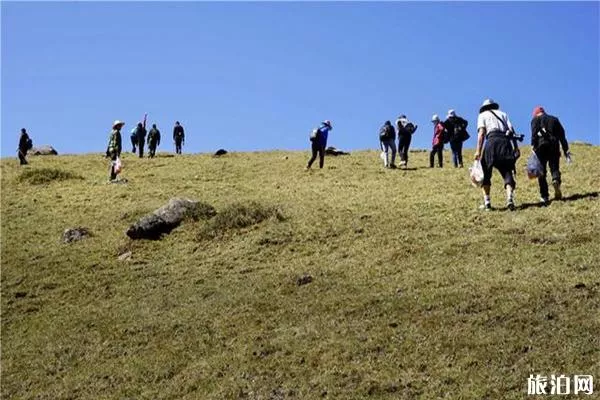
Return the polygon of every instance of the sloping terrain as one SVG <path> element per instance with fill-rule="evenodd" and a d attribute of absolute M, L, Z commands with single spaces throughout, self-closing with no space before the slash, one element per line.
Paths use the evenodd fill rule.
<path fill-rule="evenodd" d="M 218 159 L 207 155 L 160 156 L 151 160 L 124 155 L 124 184 L 107 184 L 107 162 L 101 155 L 30 157 L 30 166 L 20 167 L 15 159 L 1 159 L 2 398 L 10 399 L 425 399 L 524 399 L 530 374 L 591 374 L 600 382 L 600 176 L 598 147 L 573 145 L 575 164 L 562 167 L 565 200 L 539 209 L 536 181 L 527 181 L 521 159 L 517 179 L 517 211 L 479 211 L 480 192 L 469 185 L 467 169 L 428 169 L 427 153 L 411 153 L 410 170 L 384 170 L 374 150 L 327 158 L 325 170 L 302 171 L 309 154 L 305 152 L 232 153 Z M 174 196 L 206 201 L 225 217 L 185 222 L 159 241 L 130 241 L 124 231 L 141 216 L 161 206 Z M 66 245 L 60 240 L 64 229 L 80 226 L 88 228 L 92 236 Z M 496 206 L 504 205 L 501 181 L 495 172 L 491 199 Z"/>

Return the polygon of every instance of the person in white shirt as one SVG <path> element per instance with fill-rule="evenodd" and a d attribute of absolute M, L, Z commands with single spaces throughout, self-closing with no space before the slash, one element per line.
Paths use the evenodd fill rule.
<path fill-rule="evenodd" d="M 482 186 L 484 197 L 484 203 L 482 207 L 487 210 L 491 209 L 490 191 L 492 170 L 496 168 L 503 177 L 506 194 L 506 206 L 511 211 L 515 209 L 514 198 L 514 192 L 516 185 L 514 174 L 516 159 L 520 156 L 512 124 L 509 119 L 507 114 L 500 110 L 498 104 L 490 99 L 486 99 L 481 106 L 477 122 L 478 136 L 475 159 L 481 161 L 484 174 Z"/>

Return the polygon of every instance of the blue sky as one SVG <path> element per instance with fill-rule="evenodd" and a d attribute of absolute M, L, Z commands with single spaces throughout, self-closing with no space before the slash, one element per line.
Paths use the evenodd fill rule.
<path fill-rule="evenodd" d="M 471 123 L 469 147 L 474 146 L 477 111 L 484 98 L 491 97 L 499 102 L 519 131 L 528 134 L 532 108 L 540 103 L 563 121 L 569 139 L 600 144 L 599 115 L 599 2 L 460 2 L 382 2 L 241 3 L 219 2 L 94 2 L 21 3 L 1 2 L 2 21 L 1 120 L 1 156 L 14 156 L 19 129 L 26 126 L 36 144 L 53 144 L 60 153 L 104 152 L 112 120 L 126 120 L 125 133 L 148 111 L 150 123 L 156 122 L 168 140 L 174 121 L 179 119 L 187 130 L 186 152 L 211 152 L 221 147 L 230 150 L 307 149 L 309 131 L 323 119 L 331 119 L 334 125 L 329 144 L 346 149 L 377 148 L 379 125 L 404 113 L 419 125 L 412 147 L 430 147 L 432 132 L 430 117 L 434 112 L 444 116 L 451 107 Z M 172 141 L 164 140 L 160 150 L 173 150 Z"/>

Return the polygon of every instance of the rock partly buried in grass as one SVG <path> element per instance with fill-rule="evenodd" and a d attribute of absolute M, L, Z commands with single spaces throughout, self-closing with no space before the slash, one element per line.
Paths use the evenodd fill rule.
<path fill-rule="evenodd" d="M 118 260 L 121 261 L 125 261 L 131 258 L 132 254 L 132 252 L 130 251 L 126 251 L 118 256 Z"/>
<path fill-rule="evenodd" d="M 217 150 L 214 154 L 215 157 L 218 157 L 224 155 L 228 153 L 225 149 L 221 149 Z"/>
<path fill-rule="evenodd" d="M 269 206 L 265 206 L 256 202 L 250 202 L 246 204 L 242 203 L 235 203 L 230 205 L 217 214 L 216 217 L 203 226 L 198 236 L 199 240 L 211 239 L 222 236 L 228 232 L 238 230 L 258 224 L 266 220 L 273 218 L 278 221 L 283 221 L 285 218 L 278 208 Z"/>
<path fill-rule="evenodd" d="M 33 147 L 30 151 L 29 149 L 28 154 L 35 155 L 58 155 L 58 153 L 52 146 L 48 145 L 41 145 L 43 146 Z"/>
<path fill-rule="evenodd" d="M 33 185 L 43 184 L 52 182 L 57 181 L 62 181 L 72 179 L 83 179 L 83 177 L 75 174 L 71 172 L 55 168 L 36 168 L 34 169 L 29 169 L 22 172 L 18 179 L 21 182 L 28 182 Z"/>
<path fill-rule="evenodd" d="M 350 155 L 350 153 L 349 152 L 345 152 L 334 147 L 330 147 L 327 147 L 325 151 L 326 155 L 336 156 L 345 155 Z"/>
<path fill-rule="evenodd" d="M 147 239 L 156 240 L 161 238 L 163 234 L 168 234 L 182 222 L 187 219 L 191 219 L 195 220 L 212 218 L 216 215 L 216 211 L 211 205 L 187 199 L 173 198 L 165 205 L 156 210 L 152 213 L 144 216 L 135 223 L 129 227 L 126 233 L 131 239 Z"/>
<path fill-rule="evenodd" d="M 297 286 L 300 286 L 308 284 L 312 282 L 313 280 L 312 276 L 308 274 L 305 274 L 297 278 L 296 283 Z"/>
<path fill-rule="evenodd" d="M 63 233 L 62 238 L 64 243 L 69 243 L 81 240 L 92 235 L 87 228 L 83 227 L 78 227 L 76 228 L 72 228 L 66 229 Z"/>

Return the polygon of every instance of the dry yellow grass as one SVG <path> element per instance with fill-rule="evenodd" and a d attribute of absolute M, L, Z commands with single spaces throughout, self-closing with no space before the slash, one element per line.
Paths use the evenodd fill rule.
<path fill-rule="evenodd" d="M 218 159 L 205 155 L 162 156 L 152 160 L 125 155 L 123 176 L 128 184 L 107 185 L 107 162 L 100 155 L 32 157 L 30 165 L 22 169 L 14 159 L 2 159 L 1 239 L 2 293 L 2 397 L 8 399 L 316 399 L 436 399 L 520 399 L 526 396 L 526 380 L 530 373 L 592 374 L 600 381 L 600 260 L 599 147 L 573 146 L 577 164 L 563 167 L 565 201 L 537 208 L 537 184 L 518 175 L 517 211 L 479 212 L 480 193 L 469 185 L 466 169 L 428 169 L 427 153 L 411 154 L 411 171 L 384 170 L 374 150 L 326 160 L 326 169 L 303 172 L 307 152 L 234 153 Z M 257 203 L 267 209 L 276 208 L 284 218 L 269 218 L 255 225 L 224 227 L 224 234 L 209 239 L 198 237 L 209 222 L 199 220 L 184 223 L 160 241 L 131 241 L 123 234 L 131 222 L 176 196 L 202 200 L 222 211 L 231 205 Z M 50 167 L 85 177 L 35 185 L 18 180 L 23 171 Z M 88 227 L 94 236 L 75 243 L 61 244 L 61 231 L 74 226 Z M 494 175 L 492 194 L 496 206 L 504 204 L 500 180 Z M 313 282 L 297 287 L 296 278 L 306 273 L 313 276 Z M 130 249 L 131 259 L 120 262 L 118 255 Z"/>

